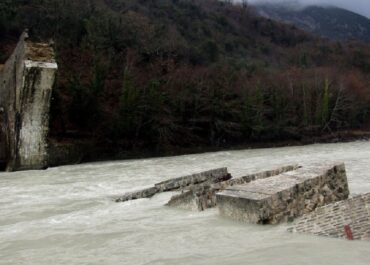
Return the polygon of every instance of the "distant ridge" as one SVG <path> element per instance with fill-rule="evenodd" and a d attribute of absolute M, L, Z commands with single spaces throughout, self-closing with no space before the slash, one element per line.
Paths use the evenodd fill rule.
<path fill-rule="evenodd" d="M 295 25 L 297 27 L 320 36 L 336 40 L 347 40 L 354 39 L 367 42 L 370 42 L 370 19 L 356 13 L 341 8 L 329 6 L 326 7 L 312 6 L 300 8 L 293 2 L 285 2 L 281 4 L 266 3 L 255 6 L 257 13 L 261 16 L 275 20 Z"/>

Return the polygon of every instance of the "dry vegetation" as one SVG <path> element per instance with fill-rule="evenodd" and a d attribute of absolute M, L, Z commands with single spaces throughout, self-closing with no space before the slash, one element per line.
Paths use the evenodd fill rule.
<path fill-rule="evenodd" d="M 173 148 L 199 146 L 228 146 L 248 142 L 298 139 L 325 134 L 345 129 L 362 129 L 368 122 L 370 91 L 370 46 L 360 43 L 337 43 L 315 38 L 295 28 L 257 17 L 247 5 L 238 5 L 212 0 L 104 0 L 41 0 L 21 1 L 3 0 L 0 4 L 0 58 L 8 57 L 9 43 L 15 43 L 16 37 L 25 27 L 29 28 L 31 36 L 44 40 L 54 39 L 57 57 L 60 68 L 52 105 L 52 133 L 54 138 L 72 138 L 93 139 L 99 145 L 108 145 L 117 150 L 169 150 Z"/>

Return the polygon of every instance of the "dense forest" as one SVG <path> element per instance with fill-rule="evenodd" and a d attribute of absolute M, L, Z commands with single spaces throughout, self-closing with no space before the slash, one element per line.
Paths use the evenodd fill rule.
<path fill-rule="evenodd" d="M 0 5 L 0 59 L 3 63 L 12 51 L 19 35 L 25 28 L 29 29 L 31 38 L 41 41 L 54 41 L 59 71 L 52 102 L 51 138 L 60 141 L 92 141 L 98 146 L 106 146 L 118 152 L 122 150 L 169 152 L 183 148 L 200 147 L 222 147 L 254 142 L 293 140 L 334 133 L 339 130 L 366 128 L 369 120 L 370 94 L 370 45 L 359 42 L 334 42 L 314 37 L 296 28 L 256 16 L 247 3 L 233 4 L 228 1 L 201 0 L 1 0 Z"/>

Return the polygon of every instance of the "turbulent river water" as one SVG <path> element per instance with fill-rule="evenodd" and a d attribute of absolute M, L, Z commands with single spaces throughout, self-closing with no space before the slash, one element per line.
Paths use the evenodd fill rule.
<path fill-rule="evenodd" d="M 0 173 L 0 264 L 133 264 L 223 264 L 264 264 L 283 265 L 318 264 L 370 265 L 370 242 L 356 242 L 287 233 L 286 226 L 259 226 L 242 224 L 221 218 L 214 209 L 199 213 L 184 211 L 163 207 L 172 194 L 161 194 L 149 199 L 145 199 L 124 203 L 116 203 L 111 199 L 123 193 L 170 178 L 214 168 L 226 166 L 234 176 L 294 163 L 305 164 L 320 161 L 345 161 L 352 195 L 361 193 L 370 192 L 370 142 L 353 142 L 336 144 L 321 144 L 307 146 L 220 152 L 161 158 L 97 163 L 53 168 L 43 171 L 32 171 L 12 173 Z"/>

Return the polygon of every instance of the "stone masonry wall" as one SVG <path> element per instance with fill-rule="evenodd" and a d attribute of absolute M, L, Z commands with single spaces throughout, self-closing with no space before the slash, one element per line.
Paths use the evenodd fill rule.
<path fill-rule="evenodd" d="M 295 221 L 293 225 L 289 230 L 295 232 L 325 236 L 339 238 L 346 238 L 347 236 L 345 232 L 345 226 L 349 225 L 351 229 L 354 240 L 370 240 L 370 193 L 362 195 L 343 201 L 342 201 L 318 208 L 311 213 L 305 215 Z"/>
<path fill-rule="evenodd" d="M 349 195 L 349 192 L 345 168 L 344 164 L 335 165 L 325 164 L 314 165 L 285 173 L 265 179 L 260 179 L 244 185 L 232 186 L 217 194 L 217 204 L 221 215 L 240 221 L 259 224 L 276 224 L 281 222 L 292 221 L 296 218 L 312 211 L 316 208 L 322 206 L 335 202 L 347 199 Z"/>
<path fill-rule="evenodd" d="M 181 191 L 181 193 L 173 196 L 166 206 L 169 206 L 187 210 L 198 211 L 202 211 L 208 208 L 214 208 L 217 204 L 216 197 L 216 193 L 227 188 L 231 186 L 245 184 L 258 179 L 268 178 L 279 174 L 297 169 L 299 165 L 294 165 L 290 166 L 286 166 L 271 170 L 256 173 L 237 178 L 233 178 L 229 180 L 224 181 L 215 183 L 202 183 L 198 185 L 191 186 Z"/>
<path fill-rule="evenodd" d="M 8 162 L 15 156 L 15 137 L 10 137 L 15 135 L 15 129 L 16 113 L 15 109 L 19 109 L 19 102 L 17 98 L 23 82 L 23 78 L 25 51 L 25 40 L 27 37 L 27 33 L 23 33 L 13 53 L 7 61 L 1 68 L 0 73 L 0 112 L 1 118 L 0 131 L 0 135 L 2 159 Z"/>
<path fill-rule="evenodd" d="M 158 193 L 163 192 L 177 190 L 185 188 L 191 186 L 201 184 L 209 184 L 216 183 L 228 180 L 232 177 L 228 172 L 226 168 L 219 168 L 185 176 L 164 181 L 156 184 L 152 187 L 128 193 L 125 194 L 115 200 L 117 202 L 122 202 L 144 198 L 149 198 L 153 196 Z"/>
<path fill-rule="evenodd" d="M 5 113 L 3 108 L 0 108 L 0 171 L 5 169 L 6 165 L 7 150 L 7 146 L 6 123 L 5 124 L 6 120 Z"/>
<path fill-rule="evenodd" d="M 7 162 L 7 171 L 34 169 L 39 169 L 47 166 L 47 137 L 49 125 L 49 112 L 51 93 L 57 69 L 57 65 L 55 62 L 53 49 L 48 44 L 38 43 L 33 43 L 28 41 L 28 35 L 25 31 L 21 36 L 17 46 L 11 56 L 7 61 L 0 72 L 0 120 L 2 129 L 0 133 L 2 153 Z"/>

